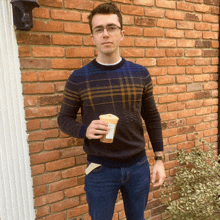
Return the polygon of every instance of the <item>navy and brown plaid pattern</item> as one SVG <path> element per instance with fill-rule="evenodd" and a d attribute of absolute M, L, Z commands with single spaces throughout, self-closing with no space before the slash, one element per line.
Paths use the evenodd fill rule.
<path fill-rule="evenodd" d="M 143 130 L 141 117 L 144 119 L 154 150 L 163 150 L 161 126 L 160 118 L 154 102 L 152 81 L 148 71 L 145 67 L 132 63 L 123 59 L 120 63 L 114 66 L 104 66 L 98 63 L 94 60 L 82 68 L 73 72 L 66 84 L 64 94 L 64 98 L 58 120 L 60 128 L 61 126 L 64 132 L 75 137 L 80 137 L 85 136 L 86 127 L 90 124 L 92 120 L 98 120 L 100 114 L 114 114 L 119 117 L 119 121 L 117 127 L 114 141 L 111 147 L 105 146 L 99 141 L 91 140 L 85 140 L 84 149 L 87 154 L 96 156 L 119 157 L 129 157 L 144 150 L 145 142 L 143 136 Z M 82 124 L 75 120 L 79 109 L 81 107 L 82 119 Z"/>

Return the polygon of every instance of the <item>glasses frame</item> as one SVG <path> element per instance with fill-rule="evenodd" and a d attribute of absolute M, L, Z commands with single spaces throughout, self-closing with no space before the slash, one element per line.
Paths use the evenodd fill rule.
<path fill-rule="evenodd" d="M 92 34 L 99 36 L 102 36 L 104 32 L 105 28 L 106 30 L 109 35 L 114 35 L 108 31 L 108 28 L 112 27 L 116 27 L 118 31 L 120 29 L 121 31 L 121 27 L 115 24 L 111 24 L 109 25 L 105 26 L 107 27 L 100 26 L 96 27 L 92 30 Z M 94 33 L 94 30 L 99 28 L 102 28 L 102 32 L 98 33 Z"/>

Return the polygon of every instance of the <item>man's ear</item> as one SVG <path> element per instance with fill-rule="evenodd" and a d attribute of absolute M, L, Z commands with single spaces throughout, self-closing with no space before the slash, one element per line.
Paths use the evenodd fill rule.
<path fill-rule="evenodd" d="M 121 30 L 121 37 L 120 41 L 122 41 L 124 38 L 124 30 Z"/>

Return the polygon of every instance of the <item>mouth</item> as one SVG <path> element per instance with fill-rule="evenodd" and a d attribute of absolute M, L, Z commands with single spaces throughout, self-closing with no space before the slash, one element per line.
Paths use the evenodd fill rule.
<path fill-rule="evenodd" d="M 102 43 L 102 45 L 109 45 L 113 43 L 110 42 L 106 42 Z"/>

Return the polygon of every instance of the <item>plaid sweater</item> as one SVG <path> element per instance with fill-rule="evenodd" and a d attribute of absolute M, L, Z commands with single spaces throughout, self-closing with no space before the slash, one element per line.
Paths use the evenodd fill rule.
<path fill-rule="evenodd" d="M 93 61 L 80 69 L 73 72 L 67 81 L 64 92 L 64 98 L 58 118 L 58 123 L 61 130 L 67 134 L 77 138 L 84 138 L 84 150 L 87 154 L 87 159 L 92 162 L 100 163 L 107 166 L 114 167 L 124 167 L 132 165 L 137 162 L 146 155 L 145 150 L 145 144 L 142 120 L 144 120 L 152 145 L 154 151 L 163 151 L 163 146 L 161 124 L 161 120 L 154 101 L 152 81 L 148 71 L 145 67 L 125 60 L 123 57 L 120 63 L 114 65 L 108 66 L 100 64 L 94 59 Z M 113 143 L 103 143 L 98 140 L 93 139 L 91 140 L 85 137 L 87 127 L 94 120 L 98 120 L 100 114 L 113 114 L 120 118 L 116 128 L 115 137 Z M 81 107 L 82 122 L 76 121 L 77 113 Z"/>

